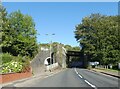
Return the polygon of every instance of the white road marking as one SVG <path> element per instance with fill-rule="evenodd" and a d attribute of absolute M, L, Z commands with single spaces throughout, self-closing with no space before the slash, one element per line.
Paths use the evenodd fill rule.
<path fill-rule="evenodd" d="M 86 80 L 84 80 L 86 83 L 95 89 L 97 89 L 97 87 Z"/>
<path fill-rule="evenodd" d="M 83 78 L 78 72 L 75 67 L 75 71 L 77 75 L 81 78 Z"/>
<path fill-rule="evenodd" d="M 85 82 L 92 87 L 92 88 L 97 89 L 97 87 L 86 80 L 84 79 Z M 76 69 L 77 68 L 74 69 L 77 75 L 81 78 L 83 78 L 78 72 Z"/>

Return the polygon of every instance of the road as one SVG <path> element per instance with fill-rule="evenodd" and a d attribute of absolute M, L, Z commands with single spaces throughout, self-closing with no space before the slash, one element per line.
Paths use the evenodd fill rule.
<path fill-rule="evenodd" d="M 91 70 L 83 69 L 79 69 L 73 68 L 71 69 L 67 69 L 61 72 L 51 76 L 47 77 L 43 79 L 39 79 L 32 81 L 27 82 L 16 85 L 16 87 L 89 87 L 91 89 L 97 89 L 99 87 L 110 87 L 107 89 L 113 89 L 113 87 L 118 87 L 118 80 L 117 78 L 102 74 L 90 71 Z"/>

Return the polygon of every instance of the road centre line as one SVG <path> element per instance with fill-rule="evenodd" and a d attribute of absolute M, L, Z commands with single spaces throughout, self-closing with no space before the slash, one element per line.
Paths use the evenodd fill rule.
<path fill-rule="evenodd" d="M 74 69 L 77 75 L 81 78 L 83 78 L 86 83 L 92 87 L 92 88 L 97 89 L 97 87 L 89 82 L 80 75 L 76 69 L 77 68 Z"/>
<path fill-rule="evenodd" d="M 97 89 L 97 87 L 86 80 L 84 80 L 86 83 L 95 89 Z"/>
<path fill-rule="evenodd" d="M 77 75 L 81 78 L 83 78 L 78 72 L 75 67 L 75 71 Z"/>

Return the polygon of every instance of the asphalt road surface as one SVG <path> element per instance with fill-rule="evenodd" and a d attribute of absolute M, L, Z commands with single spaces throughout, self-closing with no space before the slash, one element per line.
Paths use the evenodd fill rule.
<path fill-rule="evenodd" d="M 97 89 L 99 87 L 110 87 L 107 89 L 112 89 L 114 87 L 118 87 L 119 83 L 118 85 L 118 79 L 114 77 L 106 75 L 99 73 L 93 72 L 89 70 L 85 69 L 79 69 L 73 68 L 71 69 L 67 69 L 63 71 L 52 76 L 47 77 L 43 79 L 39 79 L 23 83 L 16 85 L 16 87 L 89 87 L 91 89 Z"/>

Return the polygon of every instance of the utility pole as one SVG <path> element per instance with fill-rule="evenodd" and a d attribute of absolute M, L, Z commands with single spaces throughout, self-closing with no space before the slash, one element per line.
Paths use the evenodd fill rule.
<path fill-rule="evenodd" d="M 51 49 L 52 41 L 50 41 L 50 64 L 52 64 L 51 52 Z"/>
<path fill-rule="evenodd" d="M 49 42 L 50 46 L 50 55 L 49 53 L 50 57 L 50 64 L 52 64 L 52 60 L 51 56 L 52 50 L 51 52 L 52 46 L 52 40 L 50 36 L 50 44 Z M 51 36 L 54 35 L 56 34 L 51 34 Z M 45 34 L 48 36 L 50 34 Z"/>

